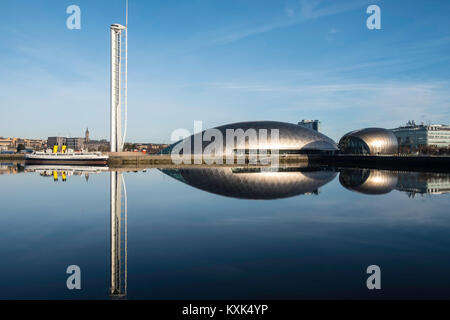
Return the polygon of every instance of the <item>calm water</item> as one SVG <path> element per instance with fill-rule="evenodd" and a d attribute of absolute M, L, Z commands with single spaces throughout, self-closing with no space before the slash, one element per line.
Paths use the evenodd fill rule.
<path fill-rule="evenodd" d="M 72 174 L 70 169 L 58 170 L 55 182 L 52 171 L 35 168 L 23 173 L 23 168 L 2 163 L 0 179 L 0 288 L 0 298 L 62 298 L 109 298 L 113 281 L 119 290 L 127 290 L 127 298 L 171 299 L 262 298 L 288 299 L 309 298 L 450 298 L 450 195 L 450 175 L 444 174 L 393 172 L 370 170 L 337 170 L 310 168 L 289 168 L 278 172 L 237 168 L 167 170 L 149 169 L 145 172 L 124 172 L 123 176 L 126 186 L 127 209 L 126 242 L 127 247 L 125 260 L 125 194 L 122 199 L 122 217 L 119 229 L 111 231 L 111 182 L 123 191 L 121 174 L 109 171 L 85 175 L 88 171 Z M 369 291 L 366 286 L 366 267 L 374 264 L 380 266 L 382 289 Z M 77 264 L 81 269 L 81 290 L 67 290 L 66 285 L 66 267 Z M 119 245 L 120 257 L 111 251 L 111 242 Z M 110 235 L 118 230 L 122 237 L 118 240 Z M 111 258 L 115 267 L 115 276 L 111 277 Z M 68 177 L 62 182 L 62 170 Z"/>

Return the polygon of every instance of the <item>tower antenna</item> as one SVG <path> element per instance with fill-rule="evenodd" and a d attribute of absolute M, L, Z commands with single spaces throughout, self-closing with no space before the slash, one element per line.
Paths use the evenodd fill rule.
<path fill-rule="evenodd" d="M 122 142 L 122 151 L 124 146 L 127 130 L 127 72 L 128 50 L 128 0 L 126 0 L 126 4 L 125 35 L 125 55 L 124 86 L 124 132 Z"/>

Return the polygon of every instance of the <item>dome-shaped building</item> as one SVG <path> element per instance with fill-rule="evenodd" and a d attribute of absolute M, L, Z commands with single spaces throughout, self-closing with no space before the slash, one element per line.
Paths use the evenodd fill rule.
<path fill-rule="evenodd" d="M 247 151 L 252 150 L 267 150 L 276 149 L 280 154 L 287 153 L 332 153 L 338 150 L 336 143 L 330 138 L 316 131 L 296 124 L 272 121 L 253 121 L 229 124 L 206 130 L 179 141 L 166 148 L 162 153 L 168 154 L 175 148 L 183 151 L 179 153 L 186 154 L 189 149 L 192 155 L 204 151 L 211 142 L 215 142 L 216 137 L 211 138 L 212 134 L 221 136 L 223 143 L 223 155 L 236 152 L 236 150 L 241 148 Z M 194 146 L 197 141 L 201 141 L 201 148 L 196 149 Z M 227 147 L 228 140 L 231 140 L 232 148 Z M 239 147 L 239 135 L 243 144 Z M 274 130 L 278 130 L 276 134 Z"/>
<path fill-rule="evenodd" d="M 385 155 L 396 154 L 398 151 L 398 142 L 396 137 L 391 130 L 380 128 L 364 128 L 366 129 L 355 130 L 344 135 L 339 142 L 339 148 L 342 154 L 352 154 L 375 155 L 380 154 Z"/>

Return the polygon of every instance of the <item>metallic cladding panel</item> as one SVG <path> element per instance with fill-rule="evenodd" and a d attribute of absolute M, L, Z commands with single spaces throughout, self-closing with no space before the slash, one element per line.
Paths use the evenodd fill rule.
<path fill-rule="evenodd" d="M 340 139 L 339 144 L 341 151 L 345 153 L 352 153 L 351 150 L 345 150 L 343 147 L 345 141 L 349 139 L 359 139 L 364 142 L 369 149 L 369 154 L 385 154 L 385 155 L 398 153 L 398 142 L 396 137 L 394 133 L 390 130 L 385 129 L 381 128 L 366 128 L 364 129 L 356 130 L 346 134 Z"/>
<path fill-rule="evenodd" d="M 242 129 L 244 132 L 248 130 L 255 130 L 258 137 L 258 142 L 257 149 L 297 150 L 304 151 L 312 150 L 329 151 L 334 151 L 338 150 L 336 143 L 330 138 L 318 132 L 295 124 L 272 121 L 253 121 L 251 122 L 242 122 L 225 125 L 214 128 L 222 133 L 224 144 L 224 155 L 225 149 L 227 129 L 231 129 L 235 130 Z M 178 147 L 189 150 L 191 148 L 183 148 L 190 144 L 194 154 L 194 141 L 199 138 L 200 133 L 203 137 L 203 132 L 195 134 L 181 141 L 182 145 Z M 271 144 L 271 130 L 279 129 L 279 144 Z M 259 133 L 261 129 L 267 129 L 267 143 L 262 139 L 259 138 Z M 212 142 L 204 140 L 202 144 L 203 149 Z M 246 138 L 245 146 L 247 150 L 249 143 Z"/>

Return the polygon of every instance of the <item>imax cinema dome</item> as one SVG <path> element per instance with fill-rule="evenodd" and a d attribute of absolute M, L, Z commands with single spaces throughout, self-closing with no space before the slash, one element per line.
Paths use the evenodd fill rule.
<path fill-rule="evenodd" d="M 200 133 L 195 134 L 170 146 L 161 153 L 170 153 L 173 148 L 177 145 L 177 149 L 187 150 L 191 150 L 190 148 L 185 148 L 185 146 L 193 146 L 196 141 L 202 141 L 202 150 L 192 150 L 192 154 L 202 151 L 215 139 L 211 139 L 211 134 L 219 134 L 223 136 L 223 145 L 224 155 L 230 152 L 226 145 L 226 140 L 229 135 L 232 139 L 232 134 L 243 133 L 245 137 L 244 141 L 245 145 L 243 149 L 248 150 L 255 149 L 264 150 L 277 149 L 281 154 L 286 153 L 330 153 L 338 150 L 336 143 L 330 138 L 314 130 L 298 125 L 290 123 L 271 121 L 253 121 L 249 122 L 242 122 L 229 124 L 206 130 Z M 256 134 L 257 140 L 256 144 L 250 142 L 249 136 L 251 132 Z M 278 138 L 277 140 L 273 130 L 278 129 Z M 206 135 L 210 138 L 205 139 Z M 236 142 L 236 135 L 234 139 Z M 236 151 L 235 148 L 232 152 Z"/>
<path fill-rule="evenodd" d="M 347 154 L 359 154 L 368 155 L 385 154 L 383 155 L 396 154 L 398 151 L 398 145 L 397 138 L 391 130 L 380 128 L 364 128 L 366 129 L 355 130 L 344 135 L 339 142 L 339 148 L 342 153 Z"/>

